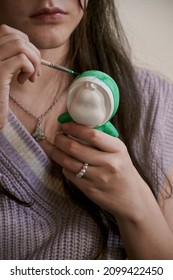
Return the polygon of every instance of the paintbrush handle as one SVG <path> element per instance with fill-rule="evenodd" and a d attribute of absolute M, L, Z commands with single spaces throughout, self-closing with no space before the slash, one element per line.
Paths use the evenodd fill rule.
<path fill-rule="evenodd" d="M 64 67 L 60 65 L 55 64 L 49 61 L 42 59 L 41 60 L 41 64 L 49 67 L 52 68 L 62 71 L 72 74 L 78 75 L 80 73 L 78 73 L 74 71 Z"/>

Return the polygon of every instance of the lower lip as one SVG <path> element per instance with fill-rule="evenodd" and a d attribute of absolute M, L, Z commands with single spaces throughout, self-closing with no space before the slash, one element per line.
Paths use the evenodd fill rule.
<path fill-rule="evenodd" d="M 33 19 L 41 23 L 58 23 L 64 20 L 64 19 L 66 15 L 67 14 L 57 13 L 48 13 L 44 14 L 39 14 L 32 17 L 32 19 Z"/>

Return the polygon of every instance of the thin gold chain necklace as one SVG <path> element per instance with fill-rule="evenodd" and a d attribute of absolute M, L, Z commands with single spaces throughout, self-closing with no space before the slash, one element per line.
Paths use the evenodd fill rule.
<path fill-rule="evenodd" d="M 33 138 L 38 142 L 42 140 L 46 140 L 49 144 L 53 145 L 47 138 L 47 137 L 45 134 L 44 129 L 42 123 L 43 119 L 45 118 L 60 100 L 65 92 L 67 92 L 68 87 L 66 87 L 58 97 L 56 96 L 53 101 L 51 105 L 39 116 L 34 115 L 32 112 L 31 112 L 25 107 L 11 94 L 9 96 L 10 99 L 21 109 L 28 115 L 34 119 L 37 123 L 36 122 L 36 127 L 33 133 L 32 134 Z"/>

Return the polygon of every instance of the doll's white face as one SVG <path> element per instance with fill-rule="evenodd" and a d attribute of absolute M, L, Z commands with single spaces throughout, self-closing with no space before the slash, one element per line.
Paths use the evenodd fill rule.
<path fill-rule="evenodd" d="M 81 88 L 82 87 L 80 87 L 74 96 L 72 101 L 68 109 L 69 113 L 74 120 L 75 121 L 81 124 L 88 125 L 86 126 L 91 126 L 102 125 L 106 116 L 106 111 L 105 100 L 103 95 L 99 89 L 96 84 L 88 82 Z"/>

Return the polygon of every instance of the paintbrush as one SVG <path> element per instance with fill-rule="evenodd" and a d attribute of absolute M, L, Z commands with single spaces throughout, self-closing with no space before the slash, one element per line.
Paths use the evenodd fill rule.
<path fill-rule="evenodd" d="M 43 59 L 41 59 L 41 64 L 47 66 L 51 68 L 53 68 L 57 70 L 63 71 L 71 74 L 77 75 L 81 74 L 74 71 L 64 67 L 60 65 L 57 65 L 49 61 L 47 61 Z"/>

